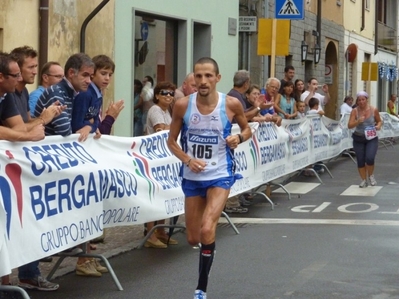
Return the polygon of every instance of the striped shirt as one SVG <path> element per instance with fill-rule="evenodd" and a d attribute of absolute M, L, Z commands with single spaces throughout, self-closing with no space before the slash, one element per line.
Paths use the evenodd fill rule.
<path fill-rule="evenodd" d="M 45 126 L 45 133 L 47 136 L 52 135 L 58 135 L 67 136 L 72 133 L 71 126 L 71 119 L 73 103 L 74 98 L 77 94 L 68 81 L 64 78 L 63 80 L 56 84 L 51 86 L 44 90 L 44 91 L 37 101 L 34 113 L 35 117 L 39 117 L 44 108 L 48 107 L 58 100 L 61 105 L 66 105 L 66 109 L 58 116 Z"/>

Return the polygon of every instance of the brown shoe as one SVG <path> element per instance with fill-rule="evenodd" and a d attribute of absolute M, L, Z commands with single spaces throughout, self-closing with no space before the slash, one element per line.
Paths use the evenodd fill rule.
<path fill-rule="evenodd" d="M 178 243 L 178 241 L 174 239 L 170 238 L 170 240 L 168 236 L 169 235 L 157 235 L 157 237 L 162 243 L 172 245 L 177 245 Z M 168 239 L 169 239 L 169 243 L 168 244 Z"/>
<path fill-rule="evenodd" d="M 163 243 L 168 245 L 177 245 L 178 243 L 178 241 L 174 239 L 170 238 L 170 240 L 169 237 L 163 230 L 163 233 L 156 229 L 154 233 L 158 239 Z M 169 243 L 168 244 L 168 239 L 169 239 Z"/>
<path fill-rule="evenodd" d="M 81 264 L 77 264 L 76 267 L 76 275 L 83 276 L 100 277 L 103 275 L 95 269 L 92 265 L 90 260 L 87 261 Z"/>
<path fill-rule="evenodd" d="M 98 272 L 103 273 L 108 273 L 109 271 L 106 267 L 102 266 L 98 260 L 94 258 L 90 261 L 92 265 L 92 267 L 96 269 Z"/>
<path fill-rule="evenodd" d="M 155 241 L 151 241 L 153 240 L 149 239 L 145 242 L 144 247 L 149 248 L 167 248 L 167 245 L 166 245 L 159 240 L 158 239 Z"/>

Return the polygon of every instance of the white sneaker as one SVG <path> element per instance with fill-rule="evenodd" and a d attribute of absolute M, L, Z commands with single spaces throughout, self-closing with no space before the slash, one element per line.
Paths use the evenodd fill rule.
<path fill-rule="evenodd" d="M 367 180 L 362 180 L 360 184 L 359 183 L 359 188 L 364 188 L 368 186 Z"/>
<path fill-rule="evenodd" d="M 194 297 L 194 299 L 206 299 L 206 292 L 204 292 L 201 290 L 195 290 Z"/>
<path fill-rule="evenodd" d="M 375 186 L 377 183 L 375 179 L 374 175 L 370 175 L 369 178 L 370 184 L 371 186 Z"/>

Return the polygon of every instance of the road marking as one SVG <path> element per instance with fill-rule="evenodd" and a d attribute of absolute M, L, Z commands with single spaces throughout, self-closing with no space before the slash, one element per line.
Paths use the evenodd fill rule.
<path fill-rule="evenodd" d="M 309 192 L 321 184 L 319 183 L 315 183 L 295 182 L 291 182 L 283 186 L 287 189 L 287 191 L 294 194 L 305 194 Z M 281 188 L 279 188 L 275 190 L 274 189 L 273 193 L 287 193 Z"/>
<path fill-rule="evenodd" d="M 243 223 L 244 224 L 321 224 L 344 225 L 369 225 L 392 226 L 399 226 L 399 221 L 375 220 L 350 220 L 328 219 L 301 219 L 283 218 L 279 219 L 275 218 L 239 218 L 233 217 L 229 219 L 235 224 Z M 222 217 L 219 219 L 219 223 L 228 223 L 228 221 Z"/>
<path fill-rule="evenodd" d="M 352 185 L 346 189 L 346 190 L 339 195 L 344 196 L 375 196 L 382 188 L 382 186 L 370 186 L 366 188 L 359 188 L 359 186 L 357 185 Z"/>

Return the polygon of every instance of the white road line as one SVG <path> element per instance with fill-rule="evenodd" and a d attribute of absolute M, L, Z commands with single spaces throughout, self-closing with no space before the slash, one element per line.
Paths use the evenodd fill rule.
<path fill-rule="evenodd" d="M 393 226 L 399 226 L 399 221 L 375 220 L 348 220 L 326 219 L 296 219 L 284 218 L 280 219 L 270 218 L 238 218 L 234 217 L 229 219 L 235 224 L 243 223 L 244 224 L 321 224 L 344 225 L 370 225 Z M 228 221 L 222 217 L 219 219 L 219 223 L 228 223 Z"/>

